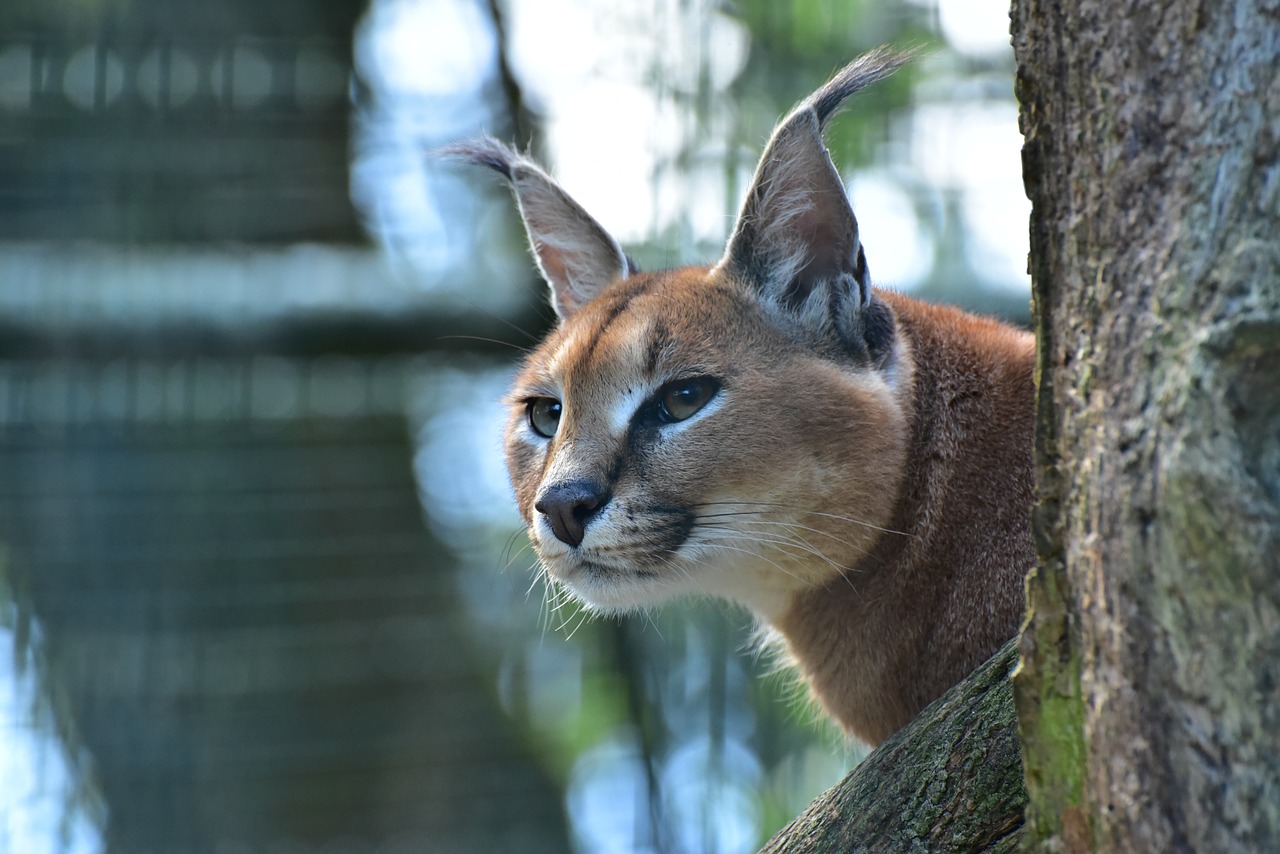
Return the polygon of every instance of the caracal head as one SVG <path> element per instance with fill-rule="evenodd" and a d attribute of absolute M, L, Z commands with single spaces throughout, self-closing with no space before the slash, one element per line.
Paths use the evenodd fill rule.
<path fill-rule="evenodd" d="M 715 266 L 640 273 L 613 238 L 536 163 L 490 139 L 457 146 L 451 152 L 499 171 L 511 184 L 560 324 L 526 360 L 510 394 L 505 445 L 510 476 L 530 537 L 546 573 L 593 608 L 611 611 L 642 607 L 685 593 L 705 593 L 740 602 L 768 620 L 784 611 L 794 594 L 847 572 L 869 551 L 891 518 L 904 467 L 911 393 L 911 356 L 889 309 L 872 288 L 857 222 L 822 140 L 823 125 L 848 95 L 895 70 L 907 57 L 880 51 L 858 59 L 797 107 L 779 126 L 766 149 L 723 257 Z"/>

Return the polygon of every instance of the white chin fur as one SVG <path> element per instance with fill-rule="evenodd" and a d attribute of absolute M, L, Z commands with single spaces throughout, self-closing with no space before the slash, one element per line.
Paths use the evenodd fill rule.
<path fill-rule="evenodd" d="M 613 577 L 605 578 L 579 571 L 566 578 L 557 573 L 551 573 L 560 583 L 591 610 L 598 613 L 621 614 L 665 603 L 689 591 L 659 578 L 646 577 L 642 578 Z"/>
<path fill-rule="evenodd" d="M 622 614 L 662 604 L 686 595 L 710 596 L 730 601 L 746 608 L 758 618 L 767 622 L 784 612 L 795 592 L 794 578 L 772 575 L 762 579 L 760 570 L 751 559 L 744 560 L 740 554 L 733 554 L 726 560 L 700 560 L 695 564 L 681 566 L 675 563 L 659 568 L 656 577 L 625 569 L 590 570 L 563 556 L 543 560 L 549 575 L 595 613 Z"/>

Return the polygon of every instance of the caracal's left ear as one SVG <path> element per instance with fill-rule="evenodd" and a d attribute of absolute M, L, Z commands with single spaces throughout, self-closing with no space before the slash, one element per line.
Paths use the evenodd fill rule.
<path fill-rule="evenodd" d="M 849 96 L 892 73 L 912 57 L 907 53 L 897 54 L 882 48 L 856 59 L 800 104 L 778 125 L 761 159 L 722 260 L 716 267 L 757 291 L 767 302 L 820 338 L 856 334 L 860 315 L 872 302 L 869 273 L 857 223 L 843 186 L 822 139 L 825 124 Z"/>
<path fill-rule="evenodd" d="M 462 158 L 497 171 L 508 180 L 514 192 L 539 269 L 550 287 L 553 308 L 561 319 L 567 319 L 589 301 L 608 283 L 635 271 L 616 240 L 533 161 L 500 142 L 488 137 L 448 147 L 441 153 Z"/>

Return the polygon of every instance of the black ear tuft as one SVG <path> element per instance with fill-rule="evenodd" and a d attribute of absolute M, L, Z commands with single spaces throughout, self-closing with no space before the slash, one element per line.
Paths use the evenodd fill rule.
<path fill-rule="evenodd" d="M 837 72 L 830 80 L 803 102 L 797 110 L 810 106 L 814 111 L 821 127 L 825 128 L 826 122 L 843 108 L 851 96 L 873 84 L 886 78 L 916 57 L 917 50 L 894 51 L 886 46 L 881 46 L 859 57 Z"/>
<path fill-rule="evenodd" d="M 512 180 L 512 164 L 524 158 L 512 149 L 490 137 L 482 137 L 476 139 L 457 143 L 440 149 L 435 152 L 438 156 L 462 159 L 475 164 L 487 167 L 499 173 L 508 180 Z"/>

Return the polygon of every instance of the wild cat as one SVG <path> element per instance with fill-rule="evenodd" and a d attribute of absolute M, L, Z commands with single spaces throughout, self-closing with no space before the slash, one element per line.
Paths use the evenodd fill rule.
<path fill-rule="evenodd" d="M 526 359 L 510 394 L 505 446 L 510 478 L 531 540 L 546 574 L 596 611 L 639 609 L 693 591 L 740 603 L 778 633 L 818 702 L 852 735 L 874 745 L 893 733 L 1015 635 L 1023 614 L 1023 578 L 1035 559 L 1029 518 L 1032 501 L 1033 338 L 1025 332 L 948 307 L 933 306 L 872 286 L 856 219 L 822 139 L 825 124 L 849 96 L 898 69 L 909 57 L 881 49 L 857 59 L 797 106 L 777 127 L 764 152 L 722 258 L 713 265 L 643 273 L 609 234 L 533 161 L 489 138 L 453 147 L 449 152 L 500 172 L 512 187 L 560 323 Z"/>

